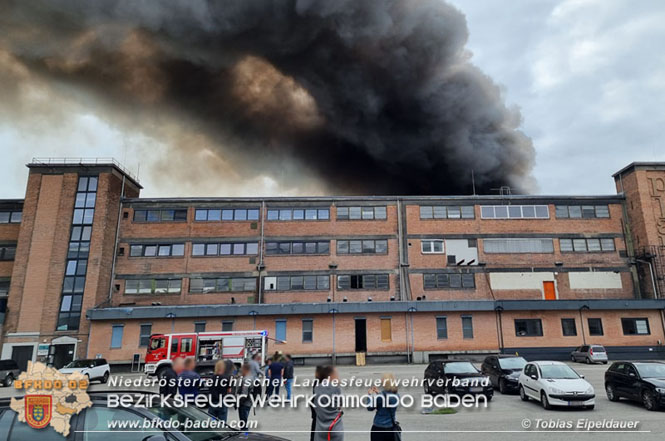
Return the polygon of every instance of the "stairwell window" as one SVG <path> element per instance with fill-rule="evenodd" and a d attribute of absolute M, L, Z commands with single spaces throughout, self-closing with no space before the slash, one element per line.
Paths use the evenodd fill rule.
<path fill-rule="evenodd" d="M 650 328 L 648 318 L 621 318 L 623 333 L 625 335 L 650 335 Z"/>
<path fill-rule="evenodd" d="M 542 323 L 541 319 L 515 319 L 514 322 L 515 326 L 515 330 L 516 336 L 521 337 L 526 337 L 543 336 L 543 332 Z"/>

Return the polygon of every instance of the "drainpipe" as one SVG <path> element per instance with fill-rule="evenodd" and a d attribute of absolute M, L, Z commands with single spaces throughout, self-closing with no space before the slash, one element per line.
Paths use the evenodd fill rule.
<path fill-rule="evenodd" d="M 503 332 L 502 317 L 502 313 L 504 309 L 502 306 L 497 306 L 495 309 L 497 321 L 497 330 L 498 336 L 497 334 L 499 349 L 499 351 L 502 355 L 504 352 L 504 341 Z"/>
<path fill-rule="evenodd" d="M 645 263 L 649 266 L 650 274 L 654 296 L 654 299 L 658 299 L 660 297 L 655 277 L 654 272 L 653 262 L 649 260 L 645 260 L 636 258 L 635 260 L 638 262 Z"/>
<path fill-rule="evenodd" d="M 263 299 L 262 300 L 263 287 L 262 274 L 264 267 L 264 236 L 265 210 L 265 201 L 262 201 L 261 206 L 261 212 L 260 219 L 261 227 L 260 232 L 259 255 L 259 263 L 257 267 L 258 271 L 258 295 L 257 302 L 258 304 L 262 303 Z"/>

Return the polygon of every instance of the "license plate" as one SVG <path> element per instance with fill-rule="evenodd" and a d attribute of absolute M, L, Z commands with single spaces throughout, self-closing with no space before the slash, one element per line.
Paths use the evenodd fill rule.
<path fill-rule="evenodd" d="M 483 391 L 483 388 L 481 387 L 471 387 L 470 390 L 471 393 L 478 393 Z"/>
<path fill-rule="evenodd" d="M 569 406 L 576 407 L 582 406 L 585 404 L 581 401 L 569 401 L 568 404 Z"/>

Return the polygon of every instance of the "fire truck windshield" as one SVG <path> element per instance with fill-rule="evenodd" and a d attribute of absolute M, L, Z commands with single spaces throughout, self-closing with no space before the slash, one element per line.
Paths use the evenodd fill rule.
<path fill-rule="evenodd" d="M 158 349 L 164 347 L 165 343 L 165 339 L 162 337 L 153 337 L 150 342 L 149 349 L 149 351 L 153 351 Z"/>

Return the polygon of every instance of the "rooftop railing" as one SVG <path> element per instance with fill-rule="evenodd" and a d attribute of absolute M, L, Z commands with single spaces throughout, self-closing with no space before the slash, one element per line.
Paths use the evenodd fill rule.
<path fill-rule="evenodd" d="M 138 176 L 122 164 L 112 157 L 100 157 L 96 158 L 80 157 L 33 157 L 30 164 L 51 166 L 62 165 L 80 165 L 84 166 L 89 165 L 111 165 L 116 167 L 129 177 L 138 182 Z"/>

